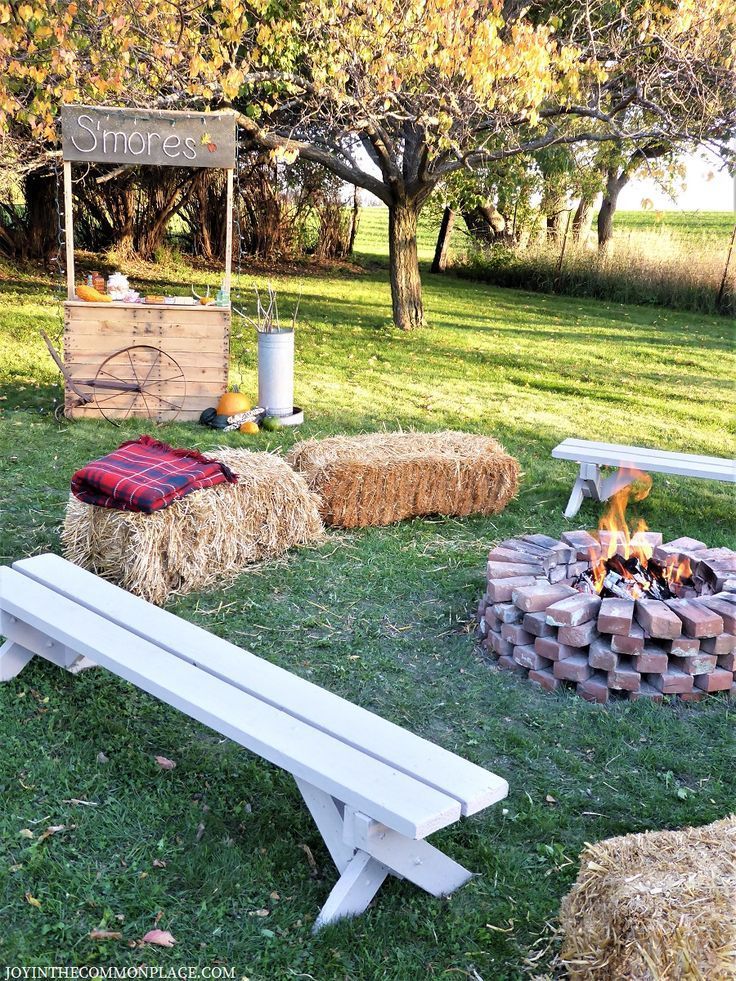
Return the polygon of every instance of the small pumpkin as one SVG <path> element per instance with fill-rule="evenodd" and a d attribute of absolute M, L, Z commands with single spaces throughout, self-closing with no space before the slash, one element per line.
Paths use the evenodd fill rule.
<path fill-rule="evenodd" d="M 222 430 L 227 429 L 230 424 L 228 415 L 218 414 L 208 423 L 213 428 Z"/>
<path fill-rule="evenodd" d="M 242 424 L 239 429 L 240 433 L 251 434 L 256 434 L 260 431 L 257 423 L 253 421 L 247 421 Z"/>
<path fill-rule="evenodd" d="M 221 397 L 217 406 L 217 415 L 232 416 L 240 413 L 249 411 L 252 407 L 250 402 L 247 397 L 238 391 L 225 392 Z"/>

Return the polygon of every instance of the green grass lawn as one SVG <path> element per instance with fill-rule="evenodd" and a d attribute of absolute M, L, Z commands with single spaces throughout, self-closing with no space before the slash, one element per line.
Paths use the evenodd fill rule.
<path fill-rule="evenodd" d="M 588 503 L 572 523 L 561 517 L 576 468 L 550 459 L 552 446 L 571 435 L 725 456 L 734 450 L 733 320 L 535 295 L 425 275 L 425 299 L 432 327 L 410 336 L 391 329 L 385 269 L 274 279 L 287 300 L 302 290 L 303 324 L 298 332 L 296 392 L 309 420 L 299 432 L 224 437 L 230 445 L 282 451 L 300 437 L 412 426 L 427 430 L 449 427 L 497 435 L 525 471 L 519 497 L 497 518 L 416 520 L 388 528 L 330 534 L 325 544 L 250 570 L 222 590 L 175 599 L 168 609 L 507 777 L 509 800 L 436 835 L 436 844 L 480 875 L 450 899 L 435 900 L 404 882 L 389 881 L 368 914 L 311 936 L 310 926 L 337 875 L 290 777 L 101 670 L 74 677 L 35 662 L 0 693 L 0 964 L 225 965 L 247 979 L 330 979 L 517 978 L 555 972 L 557 905 L 574 880 L 583 843 L 621 833 L 710 822 L 735 809 L 734 705 L 719 695 L 697 705 L 628 703 L 596 707 L 571 694 L 547 695 L 490 667 L 475 645 L 472 616 L 483 589 L 485 555 L 493 543 L 508 535 L 596 525 L 601 508 Z M 59 548 L 58 532 L 73 470 L 145 429 L 142 425 L 56 422 L 51 411 L 59 392 L 55 371 L 36 331 L 59 332 L 58 314 L 43 278 L 4 267 L 0 316 L 1 561 Z M 668 539 L 684 534 L 735 547 L 733 494 L 723 485 L 656 475 L 651 495 L 635 511 Z M 231 377 L 253 393 L 256 376 L 254 336 L 236 329 Z M 224 438 L 194 426 L 170 425 L 156 434 L 174 444 L 212 448 Z M 130 946 L 157 922 L 179 941 L 172 950 Z M 187 291 L 193 273 L 168 267 L 158 274 Z M 87 934 L 96 928 L 121 931 L 121 941 L 94 942 Z M 152 758 L 159 753 L 178 762 L 173 772 L 160 771 Z M 46 827 L 67 828 L 41 841 Z"/>

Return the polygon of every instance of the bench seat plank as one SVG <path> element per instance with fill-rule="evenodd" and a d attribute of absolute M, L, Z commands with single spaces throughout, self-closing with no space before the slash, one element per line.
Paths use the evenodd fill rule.
<path fill-rule="evenodd" d="M 736 482 L 736 461 L 714 457 L 709 457 L 616 444 L 597 443 L 583 440 L 567 439 L 552 450 L 553 458 L 570 460 L 580 463 L 589 463 L 601 466 L 632 467 L 648 471 L 732 482 Z"/>
<path fill-rule="evenodd" d="M 509 791 L 506 780 L 322 688 L 207 632 L 203 629 L 141 599 L 53 554 L 45 554 L 14 563 L 14 569 L 179 657 L 263 700 L 296 718 L 395 768 L 458 801 L 463 815 L 472 814 L 505 797 Z"/>
<path fill-rule="evenodd" d="M 100 665 L 284 769 L 413 839 L 422 838 L 460 818 L 458 801 L 301 720 L 187 662 L 165 650 L 19 572 L 4 567 L 0 569 L 0 593 L 5 633 L 13 640 L 16 629 L 19 644 L 24 624 Z M 22 622 L 14 625 L 9 617 L 16 617 Z M 208 642 L 217 639 L 206 634 Z"/>

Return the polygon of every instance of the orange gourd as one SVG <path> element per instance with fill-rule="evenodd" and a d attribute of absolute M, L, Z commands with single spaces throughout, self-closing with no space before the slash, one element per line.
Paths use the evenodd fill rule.
<path fill-rule="evenodd" d="M 219 401 L 217 407 L 217 415 L 231 416 L 248 411 L 252 408 L 250 402 L 246 396 L 237 391 L 223 393 Z"/>
<path fill-rule="evenodd" d="M 253 421 L 249 421 L 244 423 L 239 427 L 239 432 L 247 434 L 257 434 L 259 431 L 259 427 L 257 423 Z"/>

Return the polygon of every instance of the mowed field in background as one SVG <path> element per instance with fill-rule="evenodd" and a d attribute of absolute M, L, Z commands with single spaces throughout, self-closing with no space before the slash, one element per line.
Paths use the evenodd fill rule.
<path fill-rule="evenodd" d="M 511 783 L 508 800 L 434 836 L 436 844 L 478 875 L 450 899 L 434 899 L 405 882 L 390 880 L 366 915 L 311 936 L 311 925 L 337 874 L 290 777 L 122 681 L 96 669 L 73 677 L 46 663 L 34 663 L 0 690 L 0 962 L 13 965 L 226 966 L 250 981 L 402 981 L 549 977 L 558 971 L 556 921 L 560 900 L 574 882 L 583 843 L 628 832 L 704 824 L 731 813 L 736 799 L 733 703 L 718 695 L 696 705 L 623 702 L 597 707 L 568 692 L 550 696 L 490 665 L 476 644 L 474 619 L 490 547 L 507 536 L 596 526 L 602 508 L 589 502 L 571 523 L 562 514 L 577 468 L 550 458 L 554 445 L 569 435 L 724 456 L 736 448 L 730 429 L 736 407 L 732 320 L 666 310 L 503 289 L 454 277 L 423 275 L 429 328 L 405 335 L 390 324 L 384 212 L 364 212 L 360 248 L 371 260 L 365 270 L 346 267 L 271 277 L 286 315 L 302 294 L 296 341 L 296 399 L 307 411 L 303 428 L 248 437 L 187 425 L 56 421 L 58 375 L 38 332 L 61 330 L 52 284 L 42 272 L 0 264 L 0 562 L 60 548 L 59 532 L 74 470 L 146 430 L 177 446 L 228 446 L 283 453 L 299 438 L 412 427 L 431 431 L 450 428 L 494 435 L 521 461 L 520 496 L 494 518 L 433 518 L 327 536 L 326 543 L 244 571 L 234 584 L 171 600 L 168 609 L 500 774 Z M 683 535 L 734 548 L 734 495 L 727 485 L 656 474 L 650 496 L 633 510 L 668 540 Z M 181 263 L 124 267 L 141 292 L 188 292 L 222 277 Z M 256 335 L 235 320 L 230 380 L 256 394 Z M 171 950 L 136 944 L 155 925 L 178 940 Z M 244 298 L 267 279 L 247 269 L 235 286 Z M 94 940 L 94 929 L 121 934 L 121 939 Z M 176 761 L 175 770 L 160 770 L 157 754 Z M 422 258 L 431 254 L 432 238 L 422 233 Z"/>

